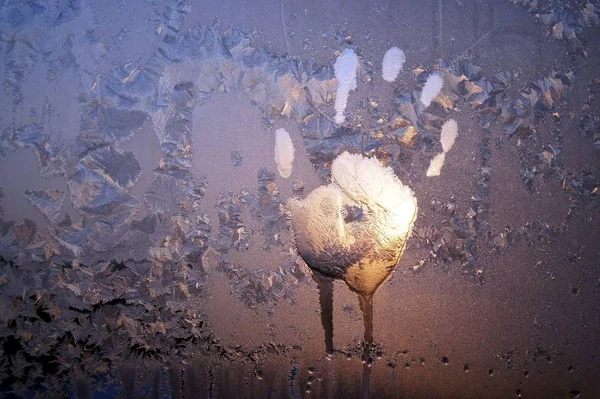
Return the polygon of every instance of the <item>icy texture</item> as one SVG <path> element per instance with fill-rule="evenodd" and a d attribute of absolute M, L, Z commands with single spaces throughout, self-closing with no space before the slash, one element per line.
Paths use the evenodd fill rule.
<path fill-rule="evenodd" d="M 402 50 L 397 47 L 393 47 L 388 49 L 384 56 L 382 63 L 382 76 L 385 81 L 392 82 L 396 80 L 398 74 L 402 69 L 403 65 L 406 60 L 405 54 Z"/>
<path fill-rule="evenodd" d="M 37 209 L 41 211 L 47 219 L 53 223 L 57 221 L 66 195 L 64 191 L 53 189 L 48 189 L 44 190 L 27 190 L 24 195 L 27 200 Z"/>
<path fill-rule="evenodd" d="M 233 150 L 231 153 L 231 159 L 233 166 L 237 168 L 242 166 L 243 159 L 242 152 L 239 150 Z"/>
<path fill-rule="evenodd" d="M 132 215 L 139 205 L 138 201 L 126 191 L 120 187 L 101 169 L 94 169 L 83 160 L 76 166 L 76 171 L 71 178 L 67 181 L 73 205 L 89 216 L 105 217 L 112 222 L 118 221 L 119 225 L 126 220 L 121 219 Z"/>
<path fill-rule="evenodd" d="M 427 79 L 422 91 L 420 100 L 422 104 L 427 108 L 436 97 L 437 97 L 441 90 L 443 85 L 443 80 L 442 76 L 438 73 L 432 73 Z"/>
<path fill-rule="evenodd" d="M 354 51 L 347 48 L 338 58 L 334 64 L 335 76 L 338 82 L 335 104 L 335 112 L 336 110 L 335 121 L 338 124 L 342 124 L 345 120 L 344 112 L 346 107 L 350 91 L 355 90 L 357 87 L 356 75 L 358 66 L 358 58 Z"/>
<path fill-rule="evenodd" d="M 294 146 L 289 134 L 285 129 L 281 128 L 275 131 L 275 160 L 277 164 L 279 173 L 282 177 L 286 178 L 290 176 L 292 171 L 292 166 L 294 158 Z"/>
<path fill-rule="evenodd" d="M 120 109 L 113 107 L 92 103 L 87 107 L 82 123 L 82 131 L 79 136 L 79 140 L 85 145 L 89 147 L 96 147 L 104 144 L 121 143 L 126 141 L 142 127 L 146 121 L 148 116 L 145 112 L 134 110 Z"/>
<path fill-rule="evenodd" d="M 111 148 L 102 148 L 91 153 L 82 159 L 82 162 L 89 168 L 96 171 L 102 175 L 109 181 L 124 189 L 132 187 L 138 180 L 142 172 L 140 165 L 131 151 L 122 152 Z"/>

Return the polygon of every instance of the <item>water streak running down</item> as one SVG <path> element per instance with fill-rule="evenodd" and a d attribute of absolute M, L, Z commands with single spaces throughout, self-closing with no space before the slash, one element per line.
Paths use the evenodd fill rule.
<path fill-rule="evenodd" d="M 331 356 L 334 352 L 333 339 L 333 279 L 317 272 L 313 274 L 313 279 L 317 282 L 319 293 L 319 299 L 321 310 L 321 320 L 325 335 L 325 343 L 326 353 Z"/>
<path fill-rule="evenodd" d="M 363 360 L 363 398 L 367 399 L 370 398 L 370 373 L 372 361 L 370 353 L 373 342 L 373 295 L 361 294 L 359 298 L 360 307 L 363 314 L 364 329 L 364 344 L 362 360 Z"/>

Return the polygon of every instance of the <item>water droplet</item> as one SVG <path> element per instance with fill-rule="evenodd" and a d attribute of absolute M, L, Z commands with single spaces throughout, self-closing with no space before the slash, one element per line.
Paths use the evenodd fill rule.
<path fill-rule="evenodd" d="M 257 369 L 256 371 L 255 369 L 255 376 L 258 378 L 256 379 L 262 380 L 263 378 L 263 371 L 261 369 Z"/>
<path fill-rule="evenodd" d="M 313 375 L 309 375 L 311 376 L 308 376 L 307 380 L 307 384 L 311 384 L 315 381 L 315 377 Z"/>
<path fill-rule="evenodd" d="M 494 369 L 489 369 L 488 374 L 490 375 L 488 376 L 493 376 L 494 372 Z"/>
<path fill-rule="evenodd" d="M 568 368 L 568 372 L 572 373 L 574 369 L 573 366 L 570 365 Z"/>
<path fill-rule="evenodd" d="M 346 353 L 346 358 L 347 360 L 351 360 L 352 358 L 352 354 L 350 353 Z"/>
<path fill-rule="evenodd" d="M 309 368 L 308 366 L 308 372 L 309 374 L 313 374 L 315 371 L 316 370 L 314 366 L 310 366 Z"/>
<path fill-rule="evenodd" d="M 463 368 L 464 370 L 464 372 L 469 372 L 469 365 L 467 364 L 465 364 Z"/>
<path fill-rule="evenodd" d="M 306 384 L 305 391 L 308 394 L 310 394 L 312 390 L 311 391 L 311 386 L 310 384 Z"/>
<path fill-rule="evenodd" d="M 578 295 L 580 293 L 580 289 L 577 287 L 573 287 L 571 290 L 572 294 L 574 295 Z"/>
<path fill-rule="evenodd" d="M 441 360 L 444 365 L 448 365 L 449 364 L 449 360 L 447 356 L 443 356 Z"/>
<path fill-rule="evenodd" d="M 525 377 L 528 377 L 529 375 L 529 371 L 528 370 L 524 370 L 524 373 L 523 373 Z"/>
<path fill-rule="evenodd" d="M 377 351 L 376 353 L 376 357 L 377 359 L 381 359 L 383 356 L 383 351 Z"/>
<path fill-rule="evenodd" d="M 420 358 L 421 365 L 425 365 L 425 358 L 423 357 Z"/>
<path fill-rule="evenodd" d="M 516 392 L 518 398 L 521 398 L 521 390 L 519 389 L 517 389 Z"/>
<path fill-rule="evenodd" d="M 407 369 L 411 368 L 410 367 L 410 363 L 406 362 L 408 363 L 405 363 L 404 367 Z"/>
<path fill-rule="evenodd" d="M 548 363 L 552 363 L 552 357 L 551 356 L 547 356 L 546 360 L 547 360 Z"/>

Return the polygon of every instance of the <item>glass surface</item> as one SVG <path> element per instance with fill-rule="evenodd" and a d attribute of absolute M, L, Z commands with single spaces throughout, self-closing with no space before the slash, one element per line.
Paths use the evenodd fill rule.
<path fill-rule="evenodd" d="M 0 397 L 248 397 L 499 398 L 600 397 L 600 214 L 599 210 L 600 164 L 600 5 L 598 1 L 513 0 L 339 1 L 56 0 L 46 1 L 0 0 Z"/>

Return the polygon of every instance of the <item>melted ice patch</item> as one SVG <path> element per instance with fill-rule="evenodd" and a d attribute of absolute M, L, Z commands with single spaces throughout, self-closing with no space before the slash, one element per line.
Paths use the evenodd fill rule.
<path fill-rule="evenodd" d="M 441 135 L 440 139 L 443 151 L 435 156 L 430 162 L 429 168 L 426 173 L 426 176 L 429 177 L 439 176 L 445 161 L 446 154 L 453 146 L 457 137 L 458 133 L 458 129 L 456 121 L 451 119 L 444 123 L 441 130 Z"/>
<path fill-rule="evenodd" d="M 345 120 L 344 112 L 346 107 L 350 91 L 355 90 L 357 87 L 356 73 L 358 65 L 358 58 L 356 54 L 353 50 L 347 49 L 339 56 L 334 65 L 335 76 L 338 82 L 335 104 L 336 115 L 335 116 L 335 122 L 338 124 L 342 124 Z"/>
<path fill-rule="evenodd" d="M 402 69 L 403 65 L 406 60 L 405 54 L 402 50 L 397 47 L 393 47 L 388 49 L 384 56 L 382 64 L 382 76 L 385 81 L 390 82 L 394 82 Z"/>
<path fill-rule="evenodd" d="M 286 178 L 290 176 L 292 171 L 292 166 L 294 158 L 294 146 L 289 134 L 285 129 L 281 128 L 276 130 L 275 135 L 275 160 L 277 163 L 279 173 L 282 177 Z"/>
<path fill-rule="evenodd" d="M 437 97 L 441 90 L 443 85 L 443 80 L 442 76 L 438 73 L 432 73 L 427 79 L 422 91 L 420 100 L 426 108 L 430 105 L 433 100 Z"/>

